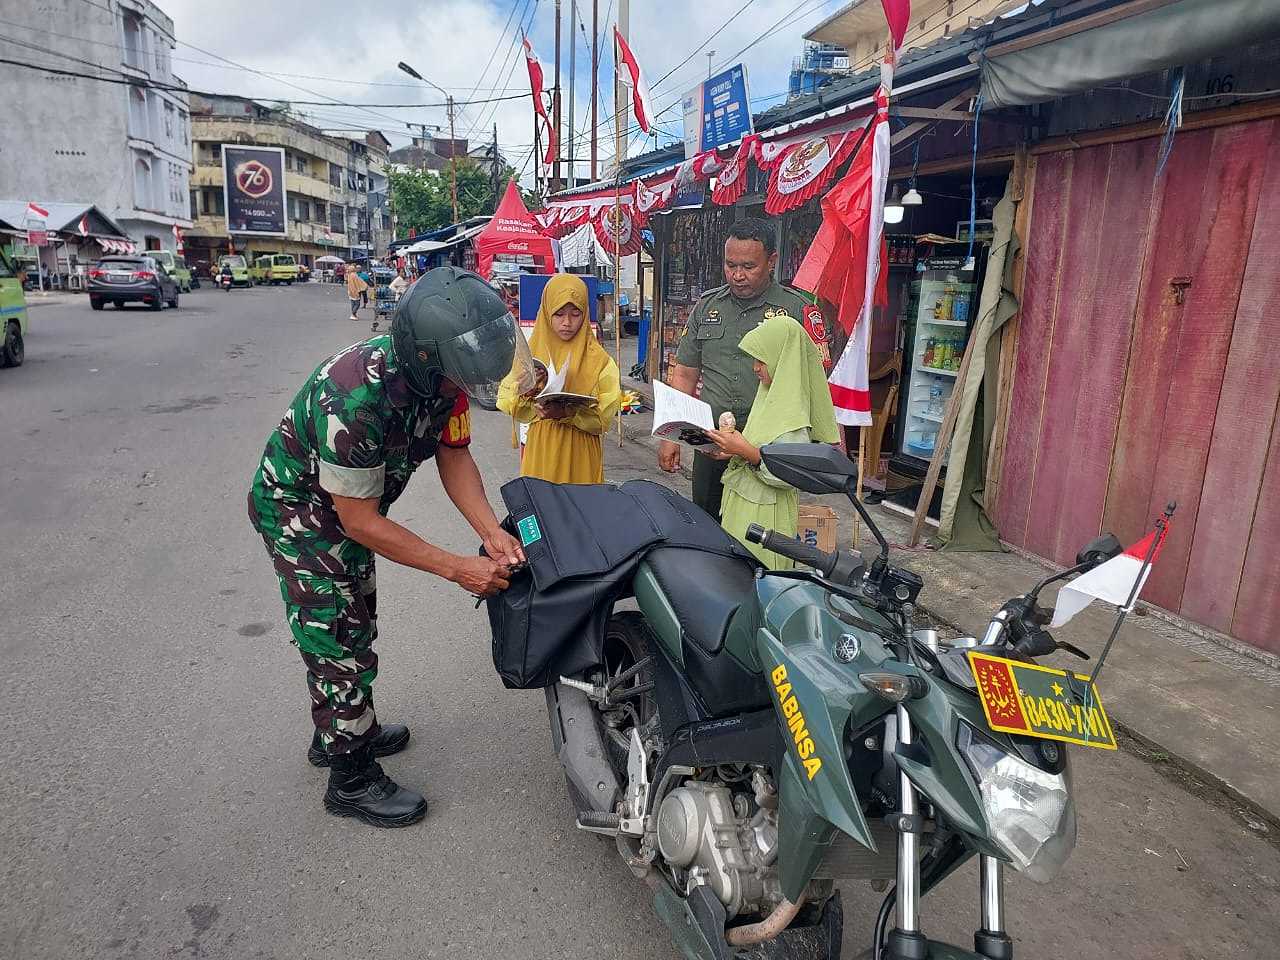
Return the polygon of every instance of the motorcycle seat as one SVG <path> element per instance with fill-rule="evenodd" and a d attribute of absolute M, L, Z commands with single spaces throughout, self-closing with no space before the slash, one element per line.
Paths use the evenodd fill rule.
<path fill-rule="evenodd" d="M 730 623 L 742 604 L 754 599 L 754 565 L 746 559 L 721 555 L 702 550 L 673 547 L 658 547 L 648 552 L 645 560 L 679 620 L 686 638 L 708 654 L 717 654 L 723 647 Z"/>

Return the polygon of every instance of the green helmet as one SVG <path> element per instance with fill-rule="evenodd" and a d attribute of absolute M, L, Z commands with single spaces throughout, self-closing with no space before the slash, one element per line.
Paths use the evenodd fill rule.
<path fill-rule="evenodd" d="M 443 266 L 427 272 L 407 290 L 398 303 L 391 327 L 393 349 L 414 392 L 424 396 L 438 396 L 441 379 L 450 381 L 484 407 L 495 410 L 498 384 L 511 372 L 518 346 L 527 349 L 524 336 L 500 295 L 479 275 L 451 266 Z"/>

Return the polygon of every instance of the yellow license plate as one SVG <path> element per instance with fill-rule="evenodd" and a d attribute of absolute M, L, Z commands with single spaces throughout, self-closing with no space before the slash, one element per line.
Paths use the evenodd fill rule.
<path fill-rule="evenodd" d="M 989 728 L 997 731 L 1114 750 L 1116 746 L 1115 736 L 1095 685 L 1084 675 L 970 651 L 969 660 Z"/>

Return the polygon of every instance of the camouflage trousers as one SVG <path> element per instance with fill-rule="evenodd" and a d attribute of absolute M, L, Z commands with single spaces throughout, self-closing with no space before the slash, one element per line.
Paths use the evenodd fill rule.
<path fill-rule="evenodd" d="M 376 638 L 376 585 L 372 561 L 353 578 L 338 578 L 301 569 L 276 553 L 272 554 L 293 642 L 300 652 L 305 666 L 313 722 L 330 754 L 350 753 L 380 732 L 374 708 L 372 685 L 377 673 L 378 658 L 371 645 Z"/>

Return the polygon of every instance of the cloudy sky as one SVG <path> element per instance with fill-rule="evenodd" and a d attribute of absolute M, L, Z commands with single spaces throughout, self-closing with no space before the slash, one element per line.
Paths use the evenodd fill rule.
<path fill-rule="evenodd" d="M 460 106 L 456 124 L 458 135 L 487 141 L 496 121 L 502 152 L 531 180 L 532 119 L 526 70 L 519 49 L 519 27 L 527 29 L 551 86 L 554 61 L 555 0 L 431 0 L 421 3 L 248 0 L 157 0 L 174 21 L 179 45 L 174 54 L 174 69 L 193 89 L 225 92 L 267 99 L 338 101 L 342 104 L 433 104 L 443 99 L 439 92 L 397 71 L 401 59 L 462 102 L 525 94 L 522 99 Z M 704 0 L 699 4 L 637 0 L 630 5 L 630 41 L 653 89 L 664 144 L 681 137 L 680 95 L 708 73 L 708 51 L 717 51 L 711 65 L 717 70 L 740 61 L 746 63 L 754 110 L 783 102 L 792 59 L 801 52 L 803 34 L 848 0 Z M 436 107 L 408 110 L 384 106 L 351 107 L 330 103 L 297 108 L 311 113 L 310 121 L 325 128 L 378 128 L 397 146 L 408 142 L 408 122 L 447 125 L 446 110 Z M 591 2 L 579 3 L 577 29 L 577 104 L 580 159 L 588 156 Z M 611 115 L 612 26 L 617 0 L 600 0 L 602 119 Z M 567 115 L 569 0 L 563 0 L 562 84 Z M 612 156 L 612 129 L 601 132 L 601 158 Z M 631 154 L 654 145 L 632 137 Z M 668 79 L 658 81 L 688 58 Z"/>

